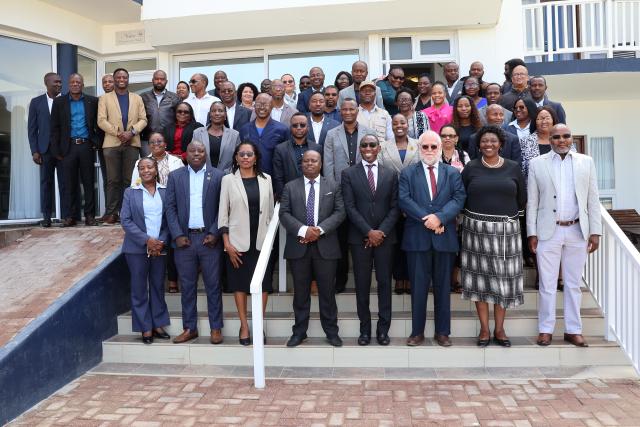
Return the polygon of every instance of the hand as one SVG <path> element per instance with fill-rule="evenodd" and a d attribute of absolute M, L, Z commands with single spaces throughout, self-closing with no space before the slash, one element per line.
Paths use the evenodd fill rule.
<path fill-rule="evenodd" d="M 368 243 L 365 243 L 365 247 L 376 247 L 382 244 L 385 237 L 384 233 L 382 231 L 378 230 L 370 230 L 367 235 L 367 239 Z"/>
<path fill-rule="evenodd" d="M 191 244 L 190 240 L 185 236 L 180 236 L 175 239 L 176 245 L 179 248 L 185 248 L 190 246 Z"/>
<path fill-rule="evenodd" d="M 589 237 L 588 244 L 588 253 L 592 253 L 598 249 L 599 245 L 599 240 L 600 236 L 598 235 L 592 235 Z"/>
<path fill-rule="evenodd" d="M 440 235 L 440 234 L 444 233 L 445 229 L 444 225 L 439 226 L 434 232 L 436 235 Z"/>
<path fill-rule="evenodd" d="M 537 253 L 537 249 L 538 241 L 537 236 L 529 236 L 528 239 L 528 243 L 529 249 L 532 254 L 536 254 Z"/>
<path fill-rule="evenodd" d="M 439 218 L 434 214 L 430 214 L 422 218 L 423 221 L 426 228 L 431 230 L 435 232 L 442 224 Z"/>
<path fill-rule="evenodd" d="M 242 261 L 241 259 L 242 255 L 233 245 L 229 243 L 225 243 L 225 244 L 224 248 L 227 253 L 234 268 L 238 268 L 242 265 Z"/>
<path fill-rule="evenodd" d="M 303 243 L 309 243 L 317 241 L 321 234 L 320 229 L 317 227 L 313 226 L 309 226 L 307 229 Z"/>
<path fill-rule="evenodd" d="M 41 154 L 38 152 L 32 154 L 32 158 L 35 164 L 41 165 L 43 163 Z"/>
<path fill-rule="evenodd" d="M 147 241 L 147 250 L 150 256 L 159 256 L 164 246 L 164 242 L 157 239 L 151 238 L 150 237 Z"/>
<path fill-rule="evenodd" d="M 214 248 L 217 242 L 217 238 L 215 235 L 211 234 L 207 234 L 204 238 L 203 241 L 203 245 L 209 248 Z"/>

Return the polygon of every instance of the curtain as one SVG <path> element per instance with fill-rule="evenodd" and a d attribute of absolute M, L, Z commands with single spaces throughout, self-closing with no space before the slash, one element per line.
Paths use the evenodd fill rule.
<path fill-rule="evenodd" d="M 611 190 L 615 189 L 615 178 L 614 155 L 614 139 L 611 137 L 595 137 L 590 139 L 590 144 L 589 151 L 594 160 L 596 168 L 598 185 L 599 190 Z"/>

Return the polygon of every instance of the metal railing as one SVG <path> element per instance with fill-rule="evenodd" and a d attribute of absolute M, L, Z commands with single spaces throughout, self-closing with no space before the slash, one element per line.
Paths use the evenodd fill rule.
<path fill-rule="evenodd" d="M 636 371 L 640 372 L 640 254 L 628 238 L 612 218 L 605 208 L 601 206 L 601 212 L 603 229 L 599 249 L 595 252 L 589 255 L 584 273 L 584 280 L 604 314 L 605 320 L 605 339 L 612 341 L 617 341 L 630 360 Z"/>
<path fill-rule="evenodd" d="M 523 5 L 522 14 L 524 33 L 524 54 L 528 57 L 536 57 L 541 60 L 554 61 L 559 55 L 596 54 L 612 58 L 615 52 L 640 52 L 640 0 L 569 0 Z"/>

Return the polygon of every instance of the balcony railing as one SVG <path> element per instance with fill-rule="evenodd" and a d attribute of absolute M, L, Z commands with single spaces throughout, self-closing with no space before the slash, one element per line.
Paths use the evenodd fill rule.
<path fill-rule="evenodd" d="M 524 49 L 525 57 L 533 57 L 540 61 L 552 61 L 562 59 L 577 59 L 599 57 L 613 58 L 615 56 L 640 56 L 640 0 L 569 0 L 523 5 Z"/>

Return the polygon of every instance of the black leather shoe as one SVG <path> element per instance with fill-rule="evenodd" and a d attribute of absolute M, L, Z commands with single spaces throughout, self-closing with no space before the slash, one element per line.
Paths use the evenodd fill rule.
<path fill-rule="evenodd" d="M 170 339 L 170 335 L 163 329 L 162 328 L 158 328 L 153 331 L 153 337 L 156 338 L 166 340 Z"/>
<path fill-rule="evenodd" d="M 327 342 L 331 345 L 335 347 L 341 347 L 343 344 L 341 339 L 338 335 L 334 335 L 336 336 L 327 337 Z"/>
<path fill-rule="evenodd" d="M 491 338 L 483 339 L 478 338 L 477 342 L 477 346 L 480 347 L 486 347 L 490 344 Z"/>
<path fill-rule="evenodd" d="M 370 344 L 371 339 L 370 335 L 362 334 L 361 333 L 357 341 L 358 345 L 363 346 Z"/>
<path fill-rule="evenodd" d="M 500 339 L 494 336 L 493 339 L 494 343 L 495 343 L 503 347 L 511 347 L 511 343 L 509 339 L 508 338 L 504 339 Z"/>
<path fill-rule="evenodd" d="M 77 221 L 73 218 L 66 218 L 63 223 L 62 226 L 63 227 L 73 227 L 77 225 Z"/>
<path fill-rule="evenodd" d="M 376 339 L 378 344 L 384 346 L 386 346 L 390 344 L 390 337 L 388 336 L 389 335 L 385 333 L 383 334 L 377 334 Z"/>
<path fill-rule="evenodd" d="M 245 338 L 242 338 L 241 335 L 241 330 L 240 328 L 239 335 L 239 343 L 244 346 L 249 346 L 251 343 L 251 337 L 249 336 Z"/>
<path fill-rule="evenodd" d="M 41 221 L 40 222 L 40 226 L 44 228 L 48 228 L 51 227 L 52 223 L 51 219 L 50 218 L 46 218 Z"/>
<path fill-rule="evenodd" d="M 301 336 L 296 335 L 292 335 L 285 345 L 288 347 L 295 347 L 299 345 L 305 340 L 307 339 L 307 335 L 306 334 Z"/>
<path fill-rule="evenodd" d="M 153 343 L 153 335 L 146 336 L 142 335 L 142 341 L 143 343 L 148 345 Z"/>

